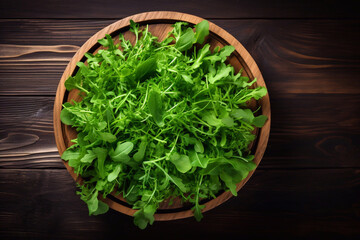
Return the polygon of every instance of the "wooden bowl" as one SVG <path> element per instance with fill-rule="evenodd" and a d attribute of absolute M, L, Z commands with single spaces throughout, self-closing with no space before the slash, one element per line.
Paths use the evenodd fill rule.
<path fill-rule="evenodd" d="M 118 41 L 118 33 L 124 33 L 125 39 L 134 40 L 133 34 L 128 31 L 129 27 L 129 19 L 133 20 L 141 25 L 149 24 L 149 31 L 162 40 L 172 28 L 172 24 L 179 21 L 187 22 L 194 25 L 205 19 L 191 15 L 182 13 L 165 11 L 158 11 L 156 12 L 147 12 L 127 17 L 104 28 L 91 37 L 76 53 L 67 66 L 60 80 L 57 90 L 54 106 L 54 125 L 55 139 L 60 156 L 71 144 L 70 140 L 76 138 L 76 131 L 70 127 L 61 123 L 60 118 L 60 114 L 63 103 L 72 99 L 79 99 L 78 95 L 75 91 L 67 92 L 64 84 L 65 80 L 76 72 L 76 63 L 80 61 L 85 61 L 84 53 L 88 52 L 95 53 L 100 47 L 97 40 L 105 37 L 105 34 L 109 34 L 114 37 L 114 41 Z M 207 41 L 211 44 L 212 47 L 217 46 L 231 45 L 235 47 L 235 52 L 229 57 L 229 63 L 234 66 L 236 72 L 243 68 L 243 74 L 252 79 L 256 77 L 257 81 L 256 85 L 266 87 L 263 77 L 257 65 L 251 56 L 238 40 L 231 35 L 213 23 L 209 22 L 210 34 Z M 269 136 L 270 128 L 270 107 L 269 96 L 267 95 L 256 103 L 261 106 L 262 114 L 267 116 L 268 120 L 264 126 L 256 132 L 257 138 L 252 145 L 252 151 L 255 155 L 254 162 L 258 165 L 262 158 L 266 148 Z M 171 220 L 184 218 L 192 216 L 191 206 L 182 205 L 180 200 L 171 206 L 168 206 L 167 201 L 162 204 L 155 215 L 155 220 Z M 121 196 L 113 194 L 107 197 L 104 201 L 113 209 L 131 216 L 137 211 L 131 208 Z M 203 203 L 205 206 L 203 212 L 207 211 L 219 205 L 233 196 L 230 191 L 221 192 L 215 199 L 208 200 Z M 81 183 L 83 178 L 74 173 L 73 169 L 64 160 L 64 164 L 74 180 Z M 247 177 L 237 185 L 237 191 L 240 190 L 252 175 L 254 171 L 251 171 Z"/>

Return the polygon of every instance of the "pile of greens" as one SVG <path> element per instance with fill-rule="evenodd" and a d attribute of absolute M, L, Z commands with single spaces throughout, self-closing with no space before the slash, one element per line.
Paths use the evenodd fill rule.
<path fill-rule="evenodd" d="M 83 201 L 87 203 L 90 215 L 102 214 L 108 210 L 108 206 L 99 199 L 115 191 L 123 196 L 137 210 L 133 222 L 142 229 L 154 222 L 154 215 L 160 203 L 167 199 L 179 197 L 185 202 L 192 203 L 195 218 L 199 221 L 202 217 L 201 210 L 205 207 L 199 203 L 201 199 L 215 198 L 218 192 L 229 189 L 233 195 L 237 195 L 236 184 L 246 177 L 256 166 L 247 146 L 256 138 L 252 132 L 255 127 L 262 127 L 267 119 L 264 115 L 254 116 L 254 112 L 247 107 L 247 102 L 252 99 L 258 100 L 268 93 L 264 87 L 249 88 L 256 80 L 249 82 L 249 78 L 241 75 L 241 71 L 235 75 L 233 67 L 226 63 L 227 58 L 234 51 L 234 47 L 228 46 L 211 50 L 205 39 L 209 32 L 209 24 L 206 20 L 194 26 L 196 31 L 186 23 L 180 22 L 175 23 L 172 30 L 165 39 L 161 42 L 148 31 L 148 26 L 141 28 L 131 20 L 130 31 L 134 33 L 136 39 L 134 46 L 120 34 L 120 44 L 115 44 L 109 35 L 98 41 L 104 48 L 95 54 L 86 53 L 87 65 L 82 62 L 77 63 L 78 71 L 66 80 L 65 86 L 68 91 L 78 88 L 82 97 L 81 101 L 62 104 L 61 120 L 64 124 L 74 126 L 78 133 L 77 139 L 72 140 L 73 144 L 61 156 L 84 180 L 78 193 Z"/>

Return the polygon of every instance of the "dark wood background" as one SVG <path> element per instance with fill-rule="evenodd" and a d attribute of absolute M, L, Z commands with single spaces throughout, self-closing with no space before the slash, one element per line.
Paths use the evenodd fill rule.
<path fill-rule="evenodd" d="M 160 1 L 81 0 L 45 1 L 0 0 L 0 239 L 103 239 L 117 236 L 121 239 L 154 238 L 197 239 L 213 237 L 232 237 L 236 239 L 267 239 L 271 237 L 294 239 L 352 239 L 360 237 L 360 29 L 359 9 L 353 1 L 296 1 L 234 0 L 212 1 L 208 0 Z M 269 145 L 259 168 L 237 197 L 208 212 L 199 224 L 192 218 L 167 222 L 156 222 L 145 230 L 141 231 L 133 225 L 132 218 L 111 210 L 106 215 L 89 217 L 87 207 L 77 196 L 74 182 L 64 167 L 58 154 L 54 139 L 52 123 L 52 109 L 57 84 L 68 62 L 75 52 L 90 36 L 107 25 L 126 16 L 150 10 L 173 10 L 192 14 L 208 19 L 226 30 L 240 41 L 254 58 L 262 72 L 270 93 L 272 112 L 272 124 Z"/>

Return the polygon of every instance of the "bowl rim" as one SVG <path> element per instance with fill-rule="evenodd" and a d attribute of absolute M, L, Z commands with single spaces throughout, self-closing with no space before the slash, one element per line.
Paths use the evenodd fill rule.
<path fill-rule="evenodd" d="M 152 21 L 157 21 L 160 23 L 166 23 L 178 21 L 183 21 L 194 25 L 206 19 L 193 15 L 179 12 L 167 11 L 153 11 L 151 12 L 144 12 L 126 17 L 107 26 L 96 33 L 85 42 L 77 51 L 68 64 L 58 84 L 54 105 L 53 116 L 53 122 L 56 145 L 60 155 L 66 150 L 66 145 L 64 139 L 64 125 L 60 119 L 60 114 L 65 98 L 66 89 L 64 83 L 67 78 L 72 75 L 76 67 L 76 63 L 82 60 L 85 53 L 92 49 L 97 44 L 97 40 L 105 37 L 105 34 L 111 34 L 125 28 L 129 27 L 131 19 L 140 24 L 145 24 Z M 222 40 L 235 47 L 236 56 L 241 63 L 248 76 L 252 79 L 257 77 L 257 85 L 267 87 L 260 70 L 252 57 L 242 44 L 234 37 L 226 31 L 210 21 L 209 22 L 209 31 L 213 34 L 217 35 Z M 257 102 L 261 105 L 262 114 L 267 116 L 268 120 L 258 133 L 254 161 L 258 167 L 266 149 L 270 133 L 271 117 L 269 93 Z M 154 213 L 155 220 L 159 221 L 180 219 L 193 216 L 192 209 L 182 211 L 161 213 Z M 205 212 L 225 202 L 233 196 L 230 191 L 225 191 L 218 196 L 204 203 L 205 207 L 201 212 Z M 128 206 L 122 205 L 108 198 L 100 199 L 108 204 L 110 208 L 130 216 L 133 216 L 136 211 Z M 73 168 L 69 166 L 67 162 L 63 161 L 65 166 L 72 177 L 78 183 L 82 183 L 82 178 L 74 172 Z M 256 169 L 253 169 L 244 180 L 237 184 L 236 192 L 240 190 L 250 178 Z M 120 200 L 125 200 L 120 196 L 116 196 Z"/>

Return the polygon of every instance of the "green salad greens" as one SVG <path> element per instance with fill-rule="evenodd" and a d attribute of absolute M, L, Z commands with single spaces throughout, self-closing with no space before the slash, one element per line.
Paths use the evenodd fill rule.
<path fill-rule="evenodd" d="M 73 144 L 61 156 L 84 180 L 78 193 L 88 207 L 90 216 L 107 212 L 109 206 L 100 200 L 114 191 L 122 195 L 137 211 L 134 217 L 134 223 L 142 229 L 154 222 L 154 214 L 163 200 L 179 197 L 184 201 L 193 204 L 194 217 L 199 221 L 203 217 L 201 199 L 215 198 L 221 191 L 230 190 L 233 195 L 237 196 L 236 185 L 257 167 L 247 146 L 256 138 L 252 132 L 255 127 L 262 127 L 267 119 L 264 115 L 255 116 L 253 111 L 247 107 L 247 102 L 253 99 L 257 100 L 266 95 L 268 91 L 263 87 L 249 88 L 256 80 L 249 81 L 248 77 L 242 76 L 242 72 L 235 73 L 234 68 L 225 62 L 234 50 L 234 46 L 216 47 L 213 51 L 205 40 L 209 32 L 209 23 L 203 20 L 193 28 L 184 22 L 177 22 L 164 40 L 160 42 L 148 30 L 148 26 L 141 28 L 134 22 L 130 20 L 130 31 L 136 36 L 134 45 L 120 33 L 120 44 L 114 44 L 112 37 L 108 35 L 98 42 L 104 47 L 95 54 L 86 53 L 87 63 L 79 62 L 77 73 L 66 80 L 65 86 L 68 91 L 78 89 L 82 97 L 80 102 L 75 101 L 64 103 L 61 115 L 61 122 L 76 128 L 78 134 L 77 139 L 72 140 Z"/>

